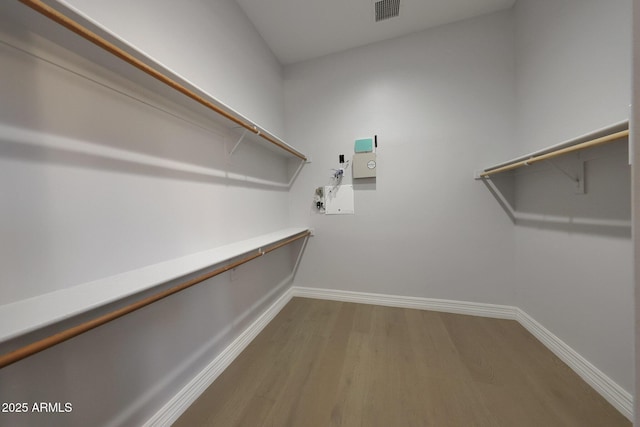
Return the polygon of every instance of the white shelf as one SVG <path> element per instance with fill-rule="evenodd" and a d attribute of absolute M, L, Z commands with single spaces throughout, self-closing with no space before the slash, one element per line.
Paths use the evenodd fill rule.
<path fill-rule="evenodd" d="M 153 93 L 161 96 L 202 115 L 225 127 L 236 131 L 239 138 L 245 128 L 208 108 L 173 88 L 170 87 L 137 68 L 26 6 L 17 2 L 0 2 L 0 15 L 13 25 L 18 25 L 104 68 Z M 253 142 L 289 158 L 300 158 L 306 161 L 306 157 L 298 150 L 261 126 L 226 105 L 169 67 L 156 60 L 64 2 L 60 0 L 46 2 L 57 11 L 70 18 L 85 28 L 132 57 L 169 78 L 181 86 L 222 110 L 251 126 L 255 130 L 247 132 L 243 140 Z M 264 137 L 274 139 L 282 148 L 268 141 Z"/>
<path fill-rule="evenodd" d="M 580 136 L 554 145 L 528 154 L 517 157 L 508 161 L 497 164 L 486 168 L 481 171 L 477 171 L 475 174 L 476 179 L 480 179 L 484 173 L 490 173 L 499 169 L 512 165 L 520 166 L 519 164 L 524 162 L 530 159 L 534 159 L 549 155 L 556 152 L 594 140 L 607 137 L 607 136 L 628 130 L 629 126 L 629 121 L 625 120 Z"/>
<path fill-rule="evenodd" d="M 0 306 L 0 342 L 3 342 L 120 300 L 206 268 L 219 264 L 307 231 L 307 228 L 289 228 L 197 253 L 148 266 L 102 279 Z"/>

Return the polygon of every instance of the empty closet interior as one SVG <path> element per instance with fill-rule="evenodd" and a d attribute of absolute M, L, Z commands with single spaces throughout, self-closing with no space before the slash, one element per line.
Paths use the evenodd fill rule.
<path fill-rule="evenodd" d="M 172 425 L 295 296 L 515 320 L 566 364 L 624 417 L 633 420 L 634 360 L 634 249 L 632 237 L 631 111 L 632 57 L 632 1 L 524 0 L 487 2 L 484 10 L 447 5 L 457 18 L 427 25 L 419 22 L 418 11 L 430 6 L 411 0 L 391 2 L 360 1 L 366 23 L 346 17 L 349 26 L 322 33 L 304 22 L 329 21 L 329 15 L 301 2 L 277 19 L 279 3 L 244 0 L 171 1 L 11 0 L 0 4 L 0 396 L 2 425 L 51 425 L 52 416 L 65 425 Z"/>

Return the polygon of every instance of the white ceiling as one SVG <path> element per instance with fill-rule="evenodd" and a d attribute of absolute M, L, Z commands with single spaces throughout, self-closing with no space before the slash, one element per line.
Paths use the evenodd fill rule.
<path fill-rule="evenodd" d="M 374 4 L 376 0 L 236 0 L 248 16 L 281 63 L 289 64 L 395 37 L 511 7 L 516 0 L 400 0 L 400 16 L 375 23 Z"/>

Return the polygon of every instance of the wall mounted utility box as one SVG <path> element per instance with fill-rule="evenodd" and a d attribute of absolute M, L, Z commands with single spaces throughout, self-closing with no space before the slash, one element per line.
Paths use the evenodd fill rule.
<path fill-rule="evenodd" d="M 353 214 L 355 213 L 354 204 L 354 191 L 352 185 L 339 185 L 335 186 L 326 186 L 324 191 L 325 197 L 325 214 L 330 215 L 338 215 Z"/>
<path fill-rule="evenodd" d="M 353 157 L 352 166 L 352 170 L 353 178 L 369 178 L 376 177 L 377 164 L 376 163 L 376 153 L 356 153 Z"/>

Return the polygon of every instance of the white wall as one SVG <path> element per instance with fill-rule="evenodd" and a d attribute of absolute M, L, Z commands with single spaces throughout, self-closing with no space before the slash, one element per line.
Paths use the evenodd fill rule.
<path fill-rule="evenodd" d="M 506 190 L 519 215 L 515 227 L 488 189 L 471 179 L 473 171 L 529 151 L 552 145 L 628 118 L 630 65 L 630 2 L 520 0 L 513 11 L 486 16 L 287 67 L 285 73 L 287 136 L 314 158 L 294 187 L 291 212 L 294 222 L 311 225 L 316 229 L 296 280 L 296 285 L 346 290 L 517 305 L 631 393 L 633 352 L 632 253 L 630 234 L 630 178 L 624 141 L 582 154 L 586 164 L 587 195 L 575 196 L 571 181 L 549 165 L 531 168 L 500 187 Z M 315 214 L 312 204 L 313 188 L 329 183 L 330 168 L 337 167 L 338 154 L 351 155 L 354 139 L 375 134 L 379 134 L 378 177 L 374 183 L 355 184 L 355 216 L 327 216 Z M 572 159 L 559 161 L 568 171 L 574 167 Z"/>
<path fill-rule="evenodd" d="M 630 99 L 630 80 L 631 0 L 604 1 L 600 0 L 518 0 L 514 8 L 516 17 L 517 63 L 518 135 L 517 142 L 518 154 L 524 154 L 563 141 L 628 118 Z"/>
<path fill-rule="evenodd" d="M 224 103 L 277 135 L 282 135 L 284 125 L 282 73 L 281 66 L 253 25 L 235 1 L 190 1 L 187 8 L 183 2 L 168 0 L 112 0 L 107 7 L 102 0 L 62 0 L 67 4 L 113 32 L 123 39 L 200 87 Z"/>
<path fill-rule="evenodd" d="M 509 148 L 513 134 L 514 110 L 514 52 L 511 12 L 501 12 L 290 66 L 285 69 L 287 138 L 311 156 L 313 163 L 304 168 L 292 191 L 292 223 L 308 224 L 316 229 L 316 236 L 310 240 L 296 279 L 296 285 L 355 291 L 507 304 L 514 303 L 513 282 L 514 248 L 512 224 L 482 183 L 473 180 L 473 172 Z M 314 188 L 329 184 L 331 168 L 337 167 L 339 154 L 352 158 L 354 139 L 376 134 L 379 140 L 377 178 L 375 182 L 355 183 L 355 216 L 327 216 L 317 214 L 312 206 Z M 350 172 L 342 183 L 351 184 Z"/>
<path fill-rule="evenodd" d="M 0 128 L 0 300 L 4 304 L 288 227 L 288 195 L 286 189 L 225 178 L 227 172 L 283 183 L 288 182 L 285 159 L 245 143 L 227 164 L 225 152 L 234 136 L 214 122 L 132 85 L 41 38 L 18 23 L 23 18 L 43 29 L 48 27 L 18 2 L 4 3 L 0 9 L 0 63 Z M 292 257 L 289 249 L 281 249 L 238 269 L 235 281 L 228 273 L 34 356 L 0 370 L 0 402 L 71 402 L 74 411 L 69 414 L 0 414 L 1 425 L 141 425 L 184 386 L 283 292 L 291 281 Z M 142 24 L 141 41 L 157 34 L 161 44 L 142 48 L 155 51 L 167 65 L 216 94 L 220 88 L 229 104 L 278 131 L 283 122 L 281 68 L 233 1 L 218 1 L 213 7 L 196 1 L 193 8 L 173 10 L 168 3 L 147 15 L 138 2 L 92 4 L 89 13 L 121 18 L 132 12 L 130 23 Z M 199 22 L 197 36 L 216 38 L 217 32 L 237 34 L 232 51 L 214 43 L 184 45 Z M 78 72 L 82 77 L 27 53 L 43 56 Z M 215 72 L 202 71 L 201 64 L 215 64 Z M 3 343 L 0 350 L 3 354 L 17 343 Z M 132 39 L 136 28 L 126 28 Z M 182 42 L 172 46 L 166 38 Z"/>
<path fill-rule="evenodd" d="M 586 165 L 586 195 L 575 195 L 572 181 L 549 164 L 520 172 L 516 178 L 515 209 L 527 218 L 516 224 L 517 305 L 555 334 L 629 392 L 633 391 L 633 270 L 631 231 L 630 176 L 625 140 L 597 150 L 580 154 Z M 519 154 L 552 145 L 628 118 L 630 98 L 631 1 L 562 0 L 519 0 L 515 7 L 517 43 L 517 137 Z M 572 172 L 576 162 L 574 157 L 558 161 L 558 165 Z"/>

